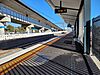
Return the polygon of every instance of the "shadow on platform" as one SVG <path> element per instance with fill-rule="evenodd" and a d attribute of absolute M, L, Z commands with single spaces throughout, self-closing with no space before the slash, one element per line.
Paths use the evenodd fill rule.
<path fill-rule="evenodd" d="M 100 72 L 95 65 L 92 60 L 88 57 L 83 56 L 80 49 L 81 49 L 80 45 L 75 43 L 74 41 L 73 43 L 73 38 L 72 33 L 69 33 L 69 34 L 63 37 L 63 38 L 56 42 L 51 45 L 47 44 L 44 44 L 48 46 L 48 48 L 43 49 L 43 50 L 35 55 L 31 58 L 21 63 L 16 67 L 11 70 L 7 73 L 5 74 L 10 75 L 8 74 L 13 75 L 11 74 L 20 75 L 99 75 L 100 73 Z M 69 41 L 69 43 L 66 42 Z M 87 61 L 88 60 L 90 61 Z"/>

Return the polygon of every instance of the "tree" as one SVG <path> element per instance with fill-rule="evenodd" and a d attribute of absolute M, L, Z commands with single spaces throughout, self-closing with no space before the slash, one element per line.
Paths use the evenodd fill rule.
<path fill-rule="evenodd" d="M 15 33 L 19 32 L 19 30 L 17 26 L 15 29 Z"/>
<path fill-rule="evenodd" d="M 10 32 L 14 32 L 14 26 L 8 25 L 7 28 L 8 31 Z"/>
<path fill-rule="evenodd" d="M 26 31 L 25 30 L 24 27 L 19 27 L 15 28 L 15 31 L 18 32 L 22 33 Z"/>
<path fill-rule="evenodd" d="M 13 32 L 17 33 L 18 32 L 22 33 L 26 31 L 25 30 L 24 27 L 18 27 L 14 28 L 14 26 L 8 25 L 7 28 L 8 33 L 9 32 Z"/>
<path fill-rule="evenodd" d="M 22 26 L 20 29 L 20 32 L 25 32 L 25 30 Z"/>

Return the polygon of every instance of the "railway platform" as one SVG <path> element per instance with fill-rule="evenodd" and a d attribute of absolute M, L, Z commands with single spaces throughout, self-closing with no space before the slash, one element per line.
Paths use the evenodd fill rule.
<path fill-rule="evenodd" d="M 0 66 L 0 71 L 1 75 L 99 75 L 100 73 L 100 71 L 94 63 L 92 59 L 91 59 L 89 55 L 86 55 L 82 54 L 82 51 L 80 47 L 78 50 L 79 44 L 77 47 L 76 44 L 73 39 L 72 33 L 70 33 L 62 37 L 59 37 L 47 43 L 46 43 L 39 47 L 33 50 L 28 52 L 28 53 L 22 55 L 8 62 L 1 65 Z"/>

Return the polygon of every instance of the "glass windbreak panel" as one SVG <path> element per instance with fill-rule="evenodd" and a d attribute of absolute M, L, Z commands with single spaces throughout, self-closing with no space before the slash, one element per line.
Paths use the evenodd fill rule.
<path fill-rule="evenodd" d="M 100 61 L 100 16 L 98 17 L 94 19 L 93 18 L 93 22 L 92 35 L 92 45 L 93 53 Z"/>

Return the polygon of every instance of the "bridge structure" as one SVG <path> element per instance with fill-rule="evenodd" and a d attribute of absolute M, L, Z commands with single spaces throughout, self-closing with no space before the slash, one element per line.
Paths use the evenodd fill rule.
<path fill-rule="evenodd" d="M 63 30 L 57 26 L 42 16 L 27 6 L 18 0 L 0 0 L 0 34 L 4 34 L 5 33 L 4 29 L 6 25 L 6 22 L 12 22 L 20 24 L 22 24 L 20 25 L 26 29 L 26 32 L 31 33 L 36 31 L 37 30 L 39 32 L 50 32 L 54 31 Z"/>

